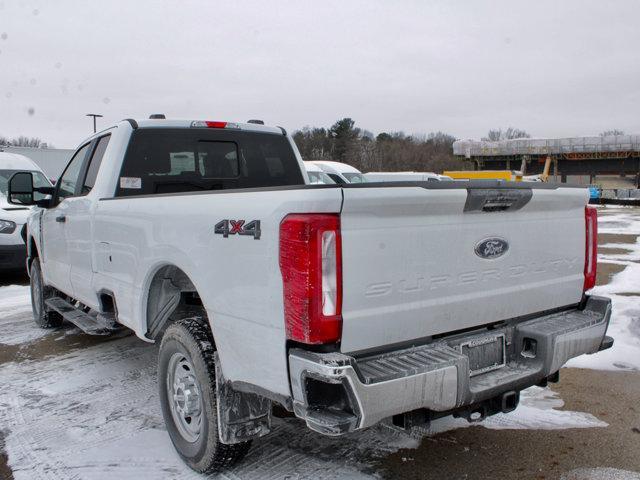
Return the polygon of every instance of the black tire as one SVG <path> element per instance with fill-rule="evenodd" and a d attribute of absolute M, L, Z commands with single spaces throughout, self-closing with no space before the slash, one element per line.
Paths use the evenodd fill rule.
<path fill-rule="evenodd" d="M 35 258 L 31 263 L 30 272 L 30 281 L 31 299 L 34 321 L 41 328 L 48 329 L 58 327 L 63 323 L 63 318 L 58 312 L 52 311 L 45 305 L 45 299 L 49 298 L 54 295 L 53 289 L 45 285 L 43 279 L 39 259 Z"/>
<path fill-rule="evenodd" d="M 233 465 L 245 456 L 251 445 L 250 441 L 232 445 L 227 445 L 220 442 L 219 438 L 216 393 L 214 347 L 209 330 L 206 326 L 194 319 L 184 319 L 170 325 L 165 332 L 160 345 L 158 367 L 158 380 L 161 406 L 164 419 L 171 440 L 178 453 L 189 467 L 200 473 L 212 473 Z M 194 397 L 183 392 L 192 392 L 197 391 L 196 398 L 200 398 L 199 407 L 187 408 L 187 404 L 195 405 Z M 182 375 L 179 385 L 189 387 L 183 391 L 173 386 L 178 375 Z M 184 399 L 182 403 L 174 401 L 174 395 L 170 395 L 170 390 Z"/>

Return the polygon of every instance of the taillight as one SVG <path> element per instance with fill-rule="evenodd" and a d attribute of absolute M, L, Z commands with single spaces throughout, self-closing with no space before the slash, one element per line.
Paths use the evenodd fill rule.
<path fill-rule="evenodd" d="M 596 283 L 597 263 L 597 211 L 595 207 L 587 206 L 585 208 L 585 230 L 586 236 L 585 255 L 584 278 L 584 285 L 583 290 L 586 291 L 594 287 Z"/>
<path fill-rule="evenodd" d="M 342 301 L 342 272 L 340 219 L 338 214 L 290 214 L 284 218 L 280 225 L 280 245 L 279 260 L 283 283 L 285 323 L 287 338 L 301 343 L 314 344 L 334 343 L 340 340 L 342 327 L 341 307 Z"/>

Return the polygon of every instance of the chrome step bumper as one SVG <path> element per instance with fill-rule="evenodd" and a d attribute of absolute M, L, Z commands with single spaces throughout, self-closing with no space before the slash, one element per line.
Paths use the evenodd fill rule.
<path fill-rule="evenodd" d="M 290 376 L 295 415 L 306 420 L 310 428 L 326 435 L 337 435 L 373 425 L 390 416 L 420 409 L 442 412 L 451 411 L 496 397 L 506 391 L 518 391 L 538 383 L 559 370 L 571 357 L 598 352 L 601 348 L 611 314 L 611 302 L 609 298 L 590 296 L 583 309 L 573 309 L 507 325 L 490 331 L 468 333 L 440 340 L 435 343 L 358 358 L 339 353 L 315 353 L 293 348 L 289 353 Z M 489 372 L 471 376 L 468 357 L 462 353 L 461 346 L 488 335 L 505 335 L 505 365 Z"/>

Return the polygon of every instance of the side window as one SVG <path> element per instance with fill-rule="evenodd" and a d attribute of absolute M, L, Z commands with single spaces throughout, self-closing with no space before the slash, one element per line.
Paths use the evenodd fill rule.
<path fill-rule="evenodd" d="M 336 183 L 339 184 L 344 184 L 346 183 L 339 175 L 331 173 L 326 174 Z"/>
<path fill-rule="evenodd" d="M 58 198 L 61 199 L 74 196 L 85 157 L 90 144 L 86 144 L 78 150 L 68 165 L 59 181 L 58 192 Z"/>
<path fill-rule="evenodd" d="M 110 135 L 106 135 L 99 139 L 89 164 L 83 185 L 81 195 L 87 195 L 92 189 L 94 187 L 97 176 L 103 157 L 110 139 Z"/>

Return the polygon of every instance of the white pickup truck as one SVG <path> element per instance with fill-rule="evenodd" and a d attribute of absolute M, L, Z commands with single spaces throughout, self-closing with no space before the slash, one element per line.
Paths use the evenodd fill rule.
<path fill-rule="evenodd" d="M 89 333 L 104 334 L 125 326 L 143 340 L 159 342 L 158 382 L 162 408 L 170 438 L 184 461 L 199 472 L 217 471 L 244 456 L 253 438 L 269 433 L 274 405 L 281 405 L 322 435 L 340 435 L 384 421 L 403 429 L 450 414 L 474 421 L 516 408 L 522 388 L 557 380 L 560 367 L 570 358 L 608 348 L 614 340 L 605 336 L 610 316 L 610 300 L 585 294 L 595 284 L 597 219 L 585 188 L 495 181 L 449 182 L 396 182 L 311 186 L 292 138 L 280 127 L 212 121 L 125 120 L 83 141 L 53 190 L 33 187 L 32 173 L 16 173 L 9 182 L 9 201 L 37 205 L 28 222 L 27 243 L 34 317 L 41 327 L 53 327 L 67 319 Z M 48 200 L 32 200 L 33 191 L 52 195 Z"/>

